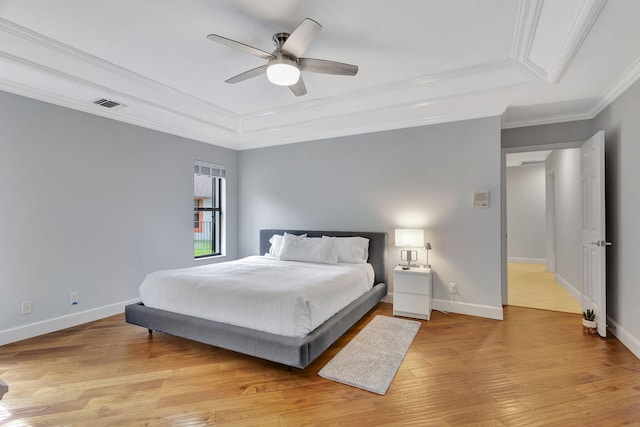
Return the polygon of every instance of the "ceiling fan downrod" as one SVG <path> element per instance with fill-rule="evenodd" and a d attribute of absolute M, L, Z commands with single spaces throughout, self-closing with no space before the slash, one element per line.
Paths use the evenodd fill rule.
<path fill-rule="evenodd" d="M 273 41 L 277 49 L 282 49 L 282 48 L 284 44 L 287 40 L 289 38 L 290 34 L 285 32 L 280 32 L 282 33 L 275 33 L 272 38 Z"/>

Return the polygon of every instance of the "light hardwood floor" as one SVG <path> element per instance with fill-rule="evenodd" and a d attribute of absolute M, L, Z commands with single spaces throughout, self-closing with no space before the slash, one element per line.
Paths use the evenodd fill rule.
<path fill-rule="evenodd" d="M 391 316 L 391 304 L 380 304 L 308 368 L 298 370 L 163 334 L 149 336 L 145 328 L 126 324 L 120 315 L 55 333 L 0 347 L 0 376 L 11 388 L 0 403 L 0 426 L 196 426 L 219 425 L 299 426 L 304 425 L 537 426 L 541 425 L 580 426 L 640 425 L 640 361 L 614 337 L 605 339 L 582 333 L 580 315 L 506 306 L 504 321 L 435 312 L 430 322 L 424 321 L 386 396 L 381 396 L 318 377 L 317 372 L 377 314 Z"/>
<path fill-rule="evenodd" d="M 509 305 L 573 313 L 581 313 L 581 308 L 580 303 L 567 292 L 555 279 L 554 273 L 547 272 L 545 264 L 514 263 L 510 262 L 508 265 L 508 295 Z"/>

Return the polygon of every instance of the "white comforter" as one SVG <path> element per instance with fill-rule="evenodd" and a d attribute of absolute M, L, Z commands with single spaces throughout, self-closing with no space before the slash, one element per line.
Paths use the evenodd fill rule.
<path fill-rule="evenodd" d="M 303 337 L 350 303 L 373 287 L 374 275 L 371 264 L 340 264 L 334 265 L 281 261 L 269 257 L 253 256 L 239 260 L 183 269 L 158 271 L 148 275 L 140 287 L 141 299 L 146 306 L 291 337 Z"/>

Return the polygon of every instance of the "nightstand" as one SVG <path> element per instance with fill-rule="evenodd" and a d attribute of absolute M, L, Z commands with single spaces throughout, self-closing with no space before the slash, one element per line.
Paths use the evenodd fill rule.
<path fill-rule="evenodd" d="M 413 267 L 407 270 L 403 270 L 401 266 L 396 266 L 393 271 L 393 314 L 406 317 L 410 317 L 428 320 L 430 319 L 431 309 L 432 277 L 431 268 Z"/>

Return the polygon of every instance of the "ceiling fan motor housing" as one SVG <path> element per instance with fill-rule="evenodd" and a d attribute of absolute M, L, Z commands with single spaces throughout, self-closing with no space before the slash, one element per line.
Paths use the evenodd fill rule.
<path fill-rule="evenodd" d="M 282 32 L 280 33 L 275 33 L 272 38 L 272 39 L 278 50 L 281 49 L 284 44 L 289 37 L 291 33 Z"/>

